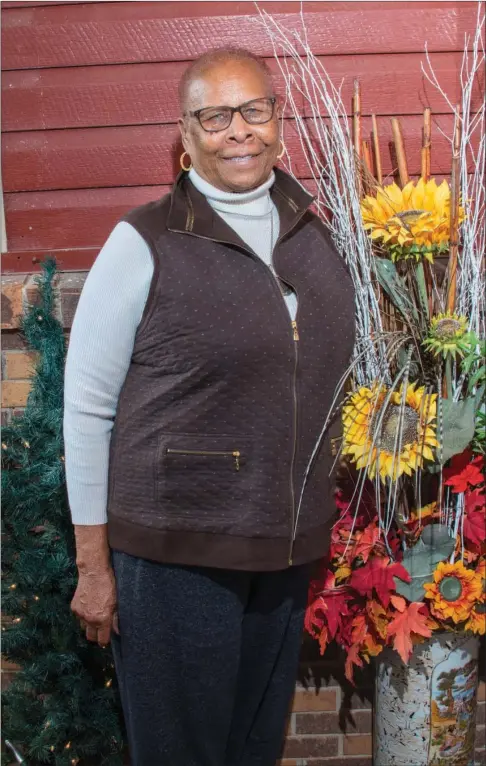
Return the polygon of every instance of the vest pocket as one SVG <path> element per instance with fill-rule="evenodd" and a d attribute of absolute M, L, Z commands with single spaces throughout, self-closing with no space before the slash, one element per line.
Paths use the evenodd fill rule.
<path fill-rule="evenodd" d="M 195 529 L 221 532 L 234 528 L 235 523 L 247 516 L 252 484 L 251 471 L 252 464 L 250 458 L 252 446 L 252 436 L 207 435 L 184 433 L 164 433 L 160 439 L 156 458 L 155 489 L 157 503 L 168 529 Z"/>

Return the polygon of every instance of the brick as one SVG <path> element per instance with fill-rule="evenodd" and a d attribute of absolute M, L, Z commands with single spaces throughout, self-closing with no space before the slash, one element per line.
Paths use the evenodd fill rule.
<path fill-rule="evenodd" d="M 298 686 L 295 691 L 292 707 L 293 712 L 299 712 L 328 711 L 333 712 L 337 710 L 338 702 L 338 688 L 306 688 Z"/>
<path fill-rule="evenodd" d="M 329 758 L 338 754 L 338 748 L 339 736 L 321 736 L 315 737 L 311 736 L 303 737 L 290 737 L 286 740 L 282 754 L 283 758 L 302 758 L 325 757 Z"/>
<path fill-rule="evenodd" d="M 372 722 L 371 711 L 349 711 L 345 717 L 340 714 L 328 712 L 315 713 L 309 712 L 297 713 L 295 717 L 295 730 L 297 735 L 304 734 L 340 734 L 341 732 L 367 734 L 371 732 L 372 728 Z"/>
<path fill-rule="evenodd" d="M 347 710 L 371 709 L 373 705 L 374 690 L 371 688 L 364 688 L 356 690 L 352 695 L 345 694 L 343 696 L 342 709 Z"/>
<path fill-rule="evenodd" d="M 482 725 L 486 724 L 486 703 L 484 702 L 479 702 L 477 706 L 476 717 L 477 726 L 478 725 Z"/>
<path fill-rule="evenodd" d="M 25 275 L 13 275 L 2 277 L 1 296 L 1 329 L 14 329 L 19 327 L 19 319 L 22 313 L 23 307 L 23 286 L 26 278 Z"/>
<path fill-rule="evenodd" d="M 344 755 L 357 755 L 372 756 L 372 734 L 346 734 L 343 738 L 343 751 Z"/>
<path fill-rule="evenodd" d="M 10 421 L 11 417 L 11 410 L 7 409 L 2 409 L 1 412 L 1 426 L 3 427 L 7 425 Z"/>
<path fill-rule="evenodd" d="M 60 301 L 63 324 L 64 328 L 71 328 L 77 304 L 88 272 L 72 272 L 70 273 L 61 275 L 60 286 Z"/>
<path fill-rule="evenodd" d="M 331 713 L 300 713 L 296 714 L 295 729 L 297 735 L 308 734 L 340 734 L 339 721 L 339 717 L 337 713 Z"/>
<path fill-rule="evenodd" d="M 15 672 L 3 671 L 2 669 L 0 677 L 0 687 L 2 692 L 6 691 L 12 682 L 16 674 Z"/>
<path fill-rule="evenodd" d="M 26 347 L 26 343 L 25 339 L 21 333 L 16 331 L 11 331 L 3 330 L 1 337 L 1 343 L 3 351 L 14 350 L 24 350 Z"/>
<path fill-rule="evenodd" d="M 4 657 L 2 655 L 1 660 L 1 669 L 5 671 L 14 672 L 18 671 L 20 668 L 20 666 L 14 663 L 9 661 Z M 3 618 L 2 622 L 5 622 L 5 618 Z"/>
<path fill-rule="evenodd" d="M 476 727 L 476 732 L 475 747 L 480 749 L 484 749 L 486 744 L 486 736 L 485 738 L 486 727 L 483 725 Z"/>
<path fill-rule="evenodd" d="M 2 408 L 17 407 L 21 407 L 26 405 L 27 399 L 30 389 L 30 385 L 29 381 L 5 381 L 2 386 L 1 404 Z"/>
<path fill-rule="evenodd" d="M 484 681 L 480 681 L 479 685 L 478 694 L 478 702 L 482 702 L 486 701 L 486 684 Z"/>
<path fill-rule="evenodd" d="M 33 373 L 33 369 L 37 356 L 34 352 L 16 351 L 9 351 L 4 353 L 4 372 L 5 378 L 9 380 L 16 379 L 25 379 L 31 377 Z"/>

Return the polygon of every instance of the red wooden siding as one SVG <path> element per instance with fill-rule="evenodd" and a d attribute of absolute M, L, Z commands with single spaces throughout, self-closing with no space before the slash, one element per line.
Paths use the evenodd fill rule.
<path fill-rule="evenodd" d="M 211 47 L 227 44 L 246 46 L 266 57 L 276 73 L 277 91 L 283 88 L 272 50 L 252 2 L 143 2 L 31 3 L 2 3 L 3 181 L 8 247 L 3 270 L 32 270 L 32 261 L 48 251 L 57 251 L 63 268 L 87 268 L 118 218 L 129 208 L 164 194 L 178 169 L 177 82 L 188 60 Z M 434 114 L 432 172 L 442 177 L 450 168 L 450 146 L 439 130 L 451 134 L 452 118 L 437 92 L 427 83 L 421 70 L 425 40 L 440 81 L 453 102 L 458 97 L 460 57 L 465 34 L 474 30 L 477 6 L 476 2 L 384 2 L 304 3 L 304 10 L 310 42 L 337 84 L 343 81 L 342 96 L 351 113 L 352 80 L 359 75 L 363 93 L 364 137 L 370 132 L 370 112 L 378 113 L 385 173 L 392 173 L 390 115 L 401 116 L 411 174 L 420 171 L 421 113 L 424 105 L 431 106 Z M 285 122 L 285 138 L 294 165 L 305 184 L 309 174 L 302 156 L 292 119 Z M 287 26 L 299 28 L 299 2 L 261 4 Z M 476 100 L 480 98 L 485 79 L 477 83 Z"/>

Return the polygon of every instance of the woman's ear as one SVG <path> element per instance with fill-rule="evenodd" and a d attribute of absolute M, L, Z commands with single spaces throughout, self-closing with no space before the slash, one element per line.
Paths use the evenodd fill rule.
<path fill-rule="evenodd" d="M 178 119 L 178 125 L 180 132 L 183 145 L 186 152 L 188 148 L 187 143 L 188 145 L 188 139 L 187 132 L 188 134 L 187 126 L 185 121 L 182 117 Z"/>

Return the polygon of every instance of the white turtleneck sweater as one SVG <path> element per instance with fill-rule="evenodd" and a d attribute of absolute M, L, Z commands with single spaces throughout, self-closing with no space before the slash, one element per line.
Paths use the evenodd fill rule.
<path fill-rule="evenodd" d="M 128 222 L 121 222 L 115 226 L 88 275 L 79 300 L 71 331 L 65 374 L 64 436 L 67 486 L 73 524 L 104 524 L 107 520 L 108 465 L 110 441 L 119 395 L 130 364 L 136 331 L 144 310 L 153 273 L 153 263 L 148 244 Z M 217 189 L 191 170 L 188 176 L 196 188 L 207 197 L 209 203 L 251 248 L 272 270 L 271 255 L 279 233 L 278 213 L 268 193 L 274 181 L 274 174 L 259 188 L 243 193 L 228 193 Z M 284 297 L 291 317 L 295 318 L 297 303 L 295 293 L 291 292 Z"/>

